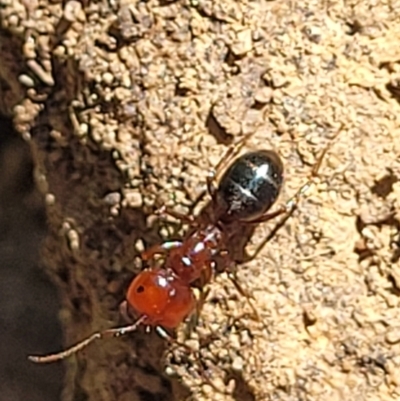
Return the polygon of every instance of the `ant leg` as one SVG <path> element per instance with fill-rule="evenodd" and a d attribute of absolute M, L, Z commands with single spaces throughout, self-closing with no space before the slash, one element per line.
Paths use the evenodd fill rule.
<path fill-rule="evenodd" d="M 237 143 L 231 144 L 216 166 L 209 172 L 207 179 L 207 189 L 210 195 L 213 199 L 215 198 L 216 190 L 215 182 L 218 177 L 222 171 L 224 171 L 226 167 L 239 153 L 249 138 L 254 133 L 250 133 L 241 138 Z"/>
<path fill-rule="evenodd" d="M 248 304 L 253 312 L 253 316 L 258 323 L 261 320 L 257 310 L 251 300 L 253 298 L 244 289 L 241 285 L 239 280 L 236 274 L 236 268 L 235 270 L 236 265 L 234 261 L 230 257 L 227 251 L 221 251 L 220 254 L 224 259 L 226 264 L 225 272 L 226 271 L 229 279 L 235 287 L 239 294 L 245 297 Z"/>
<path fill-rule="evenodd" d="M 228 272 L 228 277 L 229 279 L 235 287 L 236 289 L 240 294 L 240 295 L 244 296 L 253 313 L 253 318 L 258 322 L 262 321 L 261 320 L 260 316 L 257 310 L 252 301 L 252 298 L 250 294 L 241 286 L 240 282 L 237 277 L 236 273 L 232 272 Z"/>
<path fill-rule="evenodd" d="M 130 315 L 129 310 L 128 304 L 126 300 L 125 300 L 121 302 L 119 306 L 119 312 L 125 322 L 129 323 L 132 322 L 132 319 Z"/>
<path fill-rule="evenodd" d="M 167 253 L 172 249 L 182 246 L 182 242 L 178 241 L 168 241 L 161 244 L 158 244 L 153 246 L 146 250 L 141 253 L 141 259 L 144 261 L 148 261 L 154 258 L 154 256 L 158 254 L 162 255 Z"/>
<path fill-rule="evenodd" d="M 174 345 L 174 344 L 181 347 L 185 348 L 188 352 L 192 353 L 196 353 L 196 351 L 187 345 L 177 340 L 170 335 L 164 328 L 160 326 L 155 326 L 155 330 L 159 335 L 161 337 L 169 343 L 169 344 Z"/>
<path fill-rule="evenodd" d="M 196 309 L 194 315 L 193 313 L 194 318 L 193 321 L 193 325 L 192 329 L 198 325 L 199 319 L 200 316 L 204 306 L 206 300 L 210 292 L 210 290 L 208 287 L 206 290 L 202 289 L 200 295 L 199 299 L 196 305 Z"/>
<path fill-rule="evenodd" d="M 216 391 L 222 394 L 230 395 L 230 393 L 221 389 L 221 388 L 217 386 L 212 382 L 204 368 L 199 352 L 172 337 L 165 329 L 160 326 L 156 326 L 155 330 L 158 334 L 170 344 L 172 345 L 176 345 L 185 349 L 188 354 L 194 355 L 198 366 L 200 370 L 200 374 L 204 381 L 209 385 Z"/>
<path fill-rule="evenodd" d="M 118 337 L 130 332 L 134 331 L 144 322 L 147 317 L 143 315 L 134 323 L 130 325 L 113 329 L 108 329 L 101 332 L 97 332 L 75 345 L 65 350 L 58 353 L 48 355 L 40 356 L 28 356 L 29 360 L 36 363 L 48 363 L 53 362 L 64 359 L 76 353 L 86 347 L 94 341 L 99 339 L 111 337 Z"/>
<path fill-rule="evenodd" d="M 211 280 L 213 274 L 213 270 L 211 266 L 207 269 L 202 271 L 200 278 L 200 282 L 199 286 L 200 290 L 200 296 L 196 303 L 196 308 L 194 312 L 190 317 L 185 334 L 186 338 L 190 338 L 191 333 L 192 333 L 194 328 L 198 325 L 200 315 L 206 299 L 207 299 L 210 290 L 208 287 L 205 291 L 204 288 Z"/>
<path fill-rule="evenodd" d="M 318 158 L 310 173 L 307 181 L 298 190 L 284 205 L 282 205 L 275 211 L 266 213 L 262 216 L 245 224 L 256 224 L 270 220 L 280 215 L 285 214 L 285 216 L 276 224 L 274 228 L 264 240 L 259 245 L 254 253 L 246 258 L 245 263 L 255 258 L 266 244 L 274 237 L 277 232 L 286 222 L 292 215 L 299 202 L 311 185 L 313 181 L 318 175 L 320 167 L 325 156 L 343 127 L 343 123 L 340 128 Z"/>
<path fill-rule="evenodd" d="M 295 212 L 295 207 L 287 213 L 279 221 L 268 234 L 261 242 L 253 253 L 249 255 L 247 255 L 243 258 L 242 263 L 247 263 L 254 259 L 258 256 L 259 253 L 264 247 L 276 234 L 286 223 L 293 214 L 294 210 Z"/>
<path fill-rule="evenodd" d="M 193 227 L 197 227 L 198 223 L 197 225 L 196 219 L 194 216 L 181 213 L 177 212 L 170 208 L 164 205 L 163 204 L 155 213 L 156 215 L 165 218 L 166 216 L 170 216 L 187 224 L 188 224 Z"/>
<path fill-rule="evenodd" d="M 165 220 L 167 216 L 170 216 L 179 221 L 179 225 L 183 223 L 188 225 L 193 228 L 197 228 L 198 226 L 198 222 L 195 216 L 194 216 L 190 214 L 185 214 L 178 212 L 174 211 L 173 209 L 168 207 L 165 204 L 155 211 L 156 215 Z M 176 234 L 179 229 L 175 226 L 174 233 Z"/>
<path fill-rule="evenodd" d="M 327 145 L 318 158 L 310 173 L 306 183 L 301 186 L 298 190 L 285 204 L 280 206 L 276 211 L 270 212 L 265 213 L 264 215 L 247 223 L 249 224 L 256 224 L 270 220 L 282 214 L 287 213 L 291 213 L 296 207 L 301 199 L 310 187 L 314 180 L 318 175 L 323 160 L 327 152 L 332 145 L 333 141 L 337 136 L 341 132 L 339 131 L 334 137 L 331 142 Z"/>

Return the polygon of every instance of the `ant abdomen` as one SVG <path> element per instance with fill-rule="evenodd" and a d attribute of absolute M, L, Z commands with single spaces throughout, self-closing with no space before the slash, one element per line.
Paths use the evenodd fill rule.
<path fill-rule="evenodd" d="M 271 207 L 278 197 L 283 181 L 283 164 L 278 154 L 271 150 L 262 150 L 244 154 L 235 160 L 222 176 L 216 194 L 216 200 L 218 205 L 218 209 L 222 211 L 220 219 L 224 222 L 240 221 L 247 222 L 255 220 L 264 214 Z"/>

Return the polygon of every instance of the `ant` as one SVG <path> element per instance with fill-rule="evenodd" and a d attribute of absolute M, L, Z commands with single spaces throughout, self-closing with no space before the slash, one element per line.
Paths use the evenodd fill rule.
<path fill-rule="evenodd" d="M 70 348 L 59 353 L 43 356 L 28 356 L 29 360 L 38 363 L 54 362 L 68 357 L 84 348 L 97 339 L 108 337 L 117 337 L 136 330 L 141 325 L 155 329 L 159 335 L 169 342 L 183 346 L 193 353 L 194 350 L 172 338 L 168 331 L 176 329 L 189 315 L 193 314 L 199 303 L 194 294 L 193 288 L 197 282 L 201 282 L 200 289 L 209 283 L 215 271 L 216 257 L 222 256 L 223 267 L 239 292 L 245 296 L 244 291 L 231 273 L 235 263 L 229 256 L 225 246 L 228 240 L 227 228 L 237 223 L 253 225 L 270 220 L 280 215 L 289 214 L 295 209 L 298 203 L 317 175 L 323 159 L 330 146 L 325 148 L 317 160 L 306 182 L 287 202 L 271 212 L 270 209 L 277 199 L 283 183 L 283 164 L 278 154 L 271 150 L 260 150 L 246 153 L 237 157 L 249 135 L 235 144 L 231 145 L 207 179 L 207 190 L 211 197 L 214 215 L 209 223 L 199 216 L 184 215 L 164 207 L 158 210 L 157 215 L 168 215 L 189 224 L 194 230 L 180 241 L 168 241 L 145 250 L 141 256 L 143 261 L 151 261 L 158 255 L 164 256 L 162 266 L 154 265 L 143 270 L 134 278 L 128 289 L 125 300 L 120 307 L 122 315 L 131 321 L 133 314 L 138 319 L 127 326 L 97 332 Z M 215 184 L 220 175 L 219 184 Z"/>

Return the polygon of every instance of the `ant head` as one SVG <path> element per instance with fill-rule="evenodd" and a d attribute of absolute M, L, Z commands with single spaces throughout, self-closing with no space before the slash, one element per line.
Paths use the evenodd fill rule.
<path fill-rule="evenodd" d="M 142 324 L 150 326 L 158 326 L 168 328 L 174 328 L 178 326 L 195 307 L 195 299 L 191 288 L 183 282 L 169 270 L 159 269 L 148 269 L 141 272 L 132 282 L 128 290 L 127 297 L 127 301 L 129 305 L 139 317 L 133 324 L 127 326 L 110 329 L 95 333 L 68 349 L 58 353 L 42 356 L 29 356 L 28 359 L 33 362 L 40 363 L 46 363 L 53 362 L 64 359 L 83 349 L 96 340 L 108 337 L 117 337 L 136 330 Z"/>
<path fill-rule="evenodd" d="M 195 306 L 195 299 L 191 288 L 181 280 L 171 271 L 167 269 L 155 268 L 145 270 L 138 274 L 129 287 L 126 298 L 129 305 L 137 315 L 146 317 L 146 324 L 153 326 L 161 326 L 167 328 L 175 328 L 191 313 Z"/>

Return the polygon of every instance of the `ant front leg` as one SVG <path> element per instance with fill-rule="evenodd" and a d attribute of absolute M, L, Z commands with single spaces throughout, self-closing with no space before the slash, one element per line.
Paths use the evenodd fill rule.
<path fill-rule="evenodd" d="M 199 372 L 205 383 L 209 385 L 217 392 L 226 395 L 231 395 L 231 393 L 223 390 L 221 387 L 213 383 L 205 369 L 201 360 L 201 356 L 199 352 L 186 344 L 179 341 L 170 335 L 164 328 L 160 326 L 156 326 L 155 330 L 156 330 L 157 334 L 165 340 L 171 345 L 175 345 L 184 349 L 189 355 L 193 355 L 197 363 L 200 372 Z"/>

